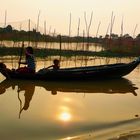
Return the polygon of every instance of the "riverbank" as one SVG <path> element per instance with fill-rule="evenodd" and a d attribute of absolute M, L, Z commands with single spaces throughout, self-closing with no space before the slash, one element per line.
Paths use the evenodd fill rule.
<path fill-rule="evenodd" d="M 131 51 L 127 52 L 116 50 L 115 49 L 111 50 L 103 50 L 96 52 L 97 51 L 79 50 L 63 50 L 57 49 L 41 48 L 34 48 L 35 56 L 38 57 L 43 58 L 41 57 L 54 56 L 62 56 L 66 57 L 79 56 L 91 56 L 108 57 L 135 57 L 139 56 L 139 53 Z M 0 55 L 1 57 L 6 56 L 19 56 L 21 49 L 21 47 L 0 47 Z"/>

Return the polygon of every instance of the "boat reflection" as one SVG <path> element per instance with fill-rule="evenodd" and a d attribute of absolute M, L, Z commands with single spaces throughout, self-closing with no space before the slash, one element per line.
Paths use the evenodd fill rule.
<path fill-rule="evenodd" d="M 15 90 L 16 85 L 18 88 L 17 92 L 24 91 L 28 94 L 26 95 L 30 95 L 30 93 L 34 93 L 35 87 L 42 87 L 46 89 L 47 91 L 51 91 L 51 93 L 55 95 L 58 92 L 65 92 L 84 93 L 99 93 L 116 94 L 114 93 L 120 94 L 131 93 L 135 96 L 137 96 L 137 93 L 134 91 L 138 89 L 130 80 L 123 78 L 119 79 L 108 80 L 96 81 L 82 81 L 62 82 L 55 82 L 53 81 L 49 82 L 41 81 L 15 80 L 5 80 L 0 83 L 0 94 L 6 93 L 5 92 L 7 88 L 12 87 L 13 90 Z"/>
<path fill-rule="evenodd" d="M 137 96 L 136 90 L 138 89 L 132 82 L 127 79 L 122 78 L 120 79 L 111 80 L 99 81 L 90 81 L 82 82 L 84 81 L 78 82 L 75 81 L 71 82 L 50 82 L 36 81 L 18 80 L 5 80 L 0 83 L 0 94 L 2 94 L 6 93 L 6 89 L 12 87 L 13 90 L 16 90 L 20 104 L 20 108 L 19 117 L 20 118 L 21 113 L 23 110 L 27 110 L 29 107 L 36 87 L 42 87 L 46 89 L 47 91 L 51 91 L 52 95 L 56 95 L 58 91 L 60 95 L 60 93 L 61 92 L 66 93 L 70 92 L 77 93 L 86 93 L 84 94 L 91 93 L 89 94 L 96 93 L 117 94 L 122 94 L 131 93 L 135 96 Z M 24 91 L 24 105 L 22 105 L 22 100 L 20 99 L 20 95 L 21 91 Z"/>
<path fill-rule="evenodd" d="M 120 94 L 131 93 L 135 96 L 137 96 L 137 93 L 134 91 L 138 89 L 131 81 L 127 79 L 122 78 L 120 79 L 111 80 L 93 81 L 88 81 L 82 82 L 84 81 L 79 82 L 75 81 L 76 82 L 50 82 L 46 84 L 47 83 L 42 83 L 40 86 L 44 87 L 47 91 L 51 91 L 51 93 L 55 95 L 58 92 L 66 92 L 83 93 L 98 93 L 115 94 Z"/>

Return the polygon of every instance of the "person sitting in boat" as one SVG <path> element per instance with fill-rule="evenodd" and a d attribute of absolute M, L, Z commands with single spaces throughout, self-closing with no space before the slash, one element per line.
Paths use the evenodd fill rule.
<path fill-rule="evenodd" d="M 58 59 L 54 59 L 53 61 L 53 65 L 50 66 L 45 69 L 53 68 L 53 70 L 58 70 L 60 67 L 60 61 Z"/>
<path fill-rule="evenodd" d="M 23 67 L 22 67 L 16 70 L 17 72 L 24 73 L 35 73 L 36 63 L 35 65 L 35 60 L 33 52 L 33 48 L 31 47 L 27 47 L 25 51 L 26 58 L 25 62 L 19 62 L 19 64 L 23 64 L 27 66 Z"/>
<path fill-rule="evenodd" d="M 8 68 L 7 67 L 4 63 L 1 62 L 0 65 L 0 71 L 6 78 L 10 78 L 9 75 L 9 73 L 11 73 L 15 70 L 13 69 L 11 70 Z"/>
<path fill-rule="evenodd" d="M 48 70 L 52 68 L 53 70 L 57 70 L 60 69 L 60 61 L 58 59 L 54 59 L 53 61 L 53 65 L 50 66 L 46 68 L 41 69 L 37 72 L 40 74 L 45 74 Z"/>

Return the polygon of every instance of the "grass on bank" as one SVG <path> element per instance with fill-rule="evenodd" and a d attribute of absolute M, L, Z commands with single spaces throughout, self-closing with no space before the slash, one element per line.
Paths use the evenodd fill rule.
<path fill-rule="evenodd" d="M 114 47 L 113 46 L 110 50 L 109 48 L 103 51 L 96 52 L 94 51 L 84 51 L 80 50 L 82 51 L 77 50 L 77 51 L 72 50 L 68 50 L 52 49 L 36 48 L 34 48 L 34 53 L 36 57 L 40 57 L 41 58 L 49 56 L 62 56 L 66 57 L 79 56 L 92 56 L 109 57 L 125 57 L 129 56 L 136 57 L 140 55 L 140 49 L 137 47 L 129 48 L 129 49 L 124 47 L 120 48 Z M 21 52 L 21 48 L 19 47 L 0 47 L 0 56 L 19 56 L 20 52 Z M 23 54 L 24 56 L 24 51 Z"/>

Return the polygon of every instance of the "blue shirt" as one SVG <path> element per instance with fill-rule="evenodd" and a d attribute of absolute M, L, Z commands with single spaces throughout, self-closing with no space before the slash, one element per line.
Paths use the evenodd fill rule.
<path fill-rule="evenodd" d="M 28 55 L 26 58 L 27 67 L 33 70 L 35 70 L 36 66 L 35 64 L 35 60 L 33 55 Z"/>

